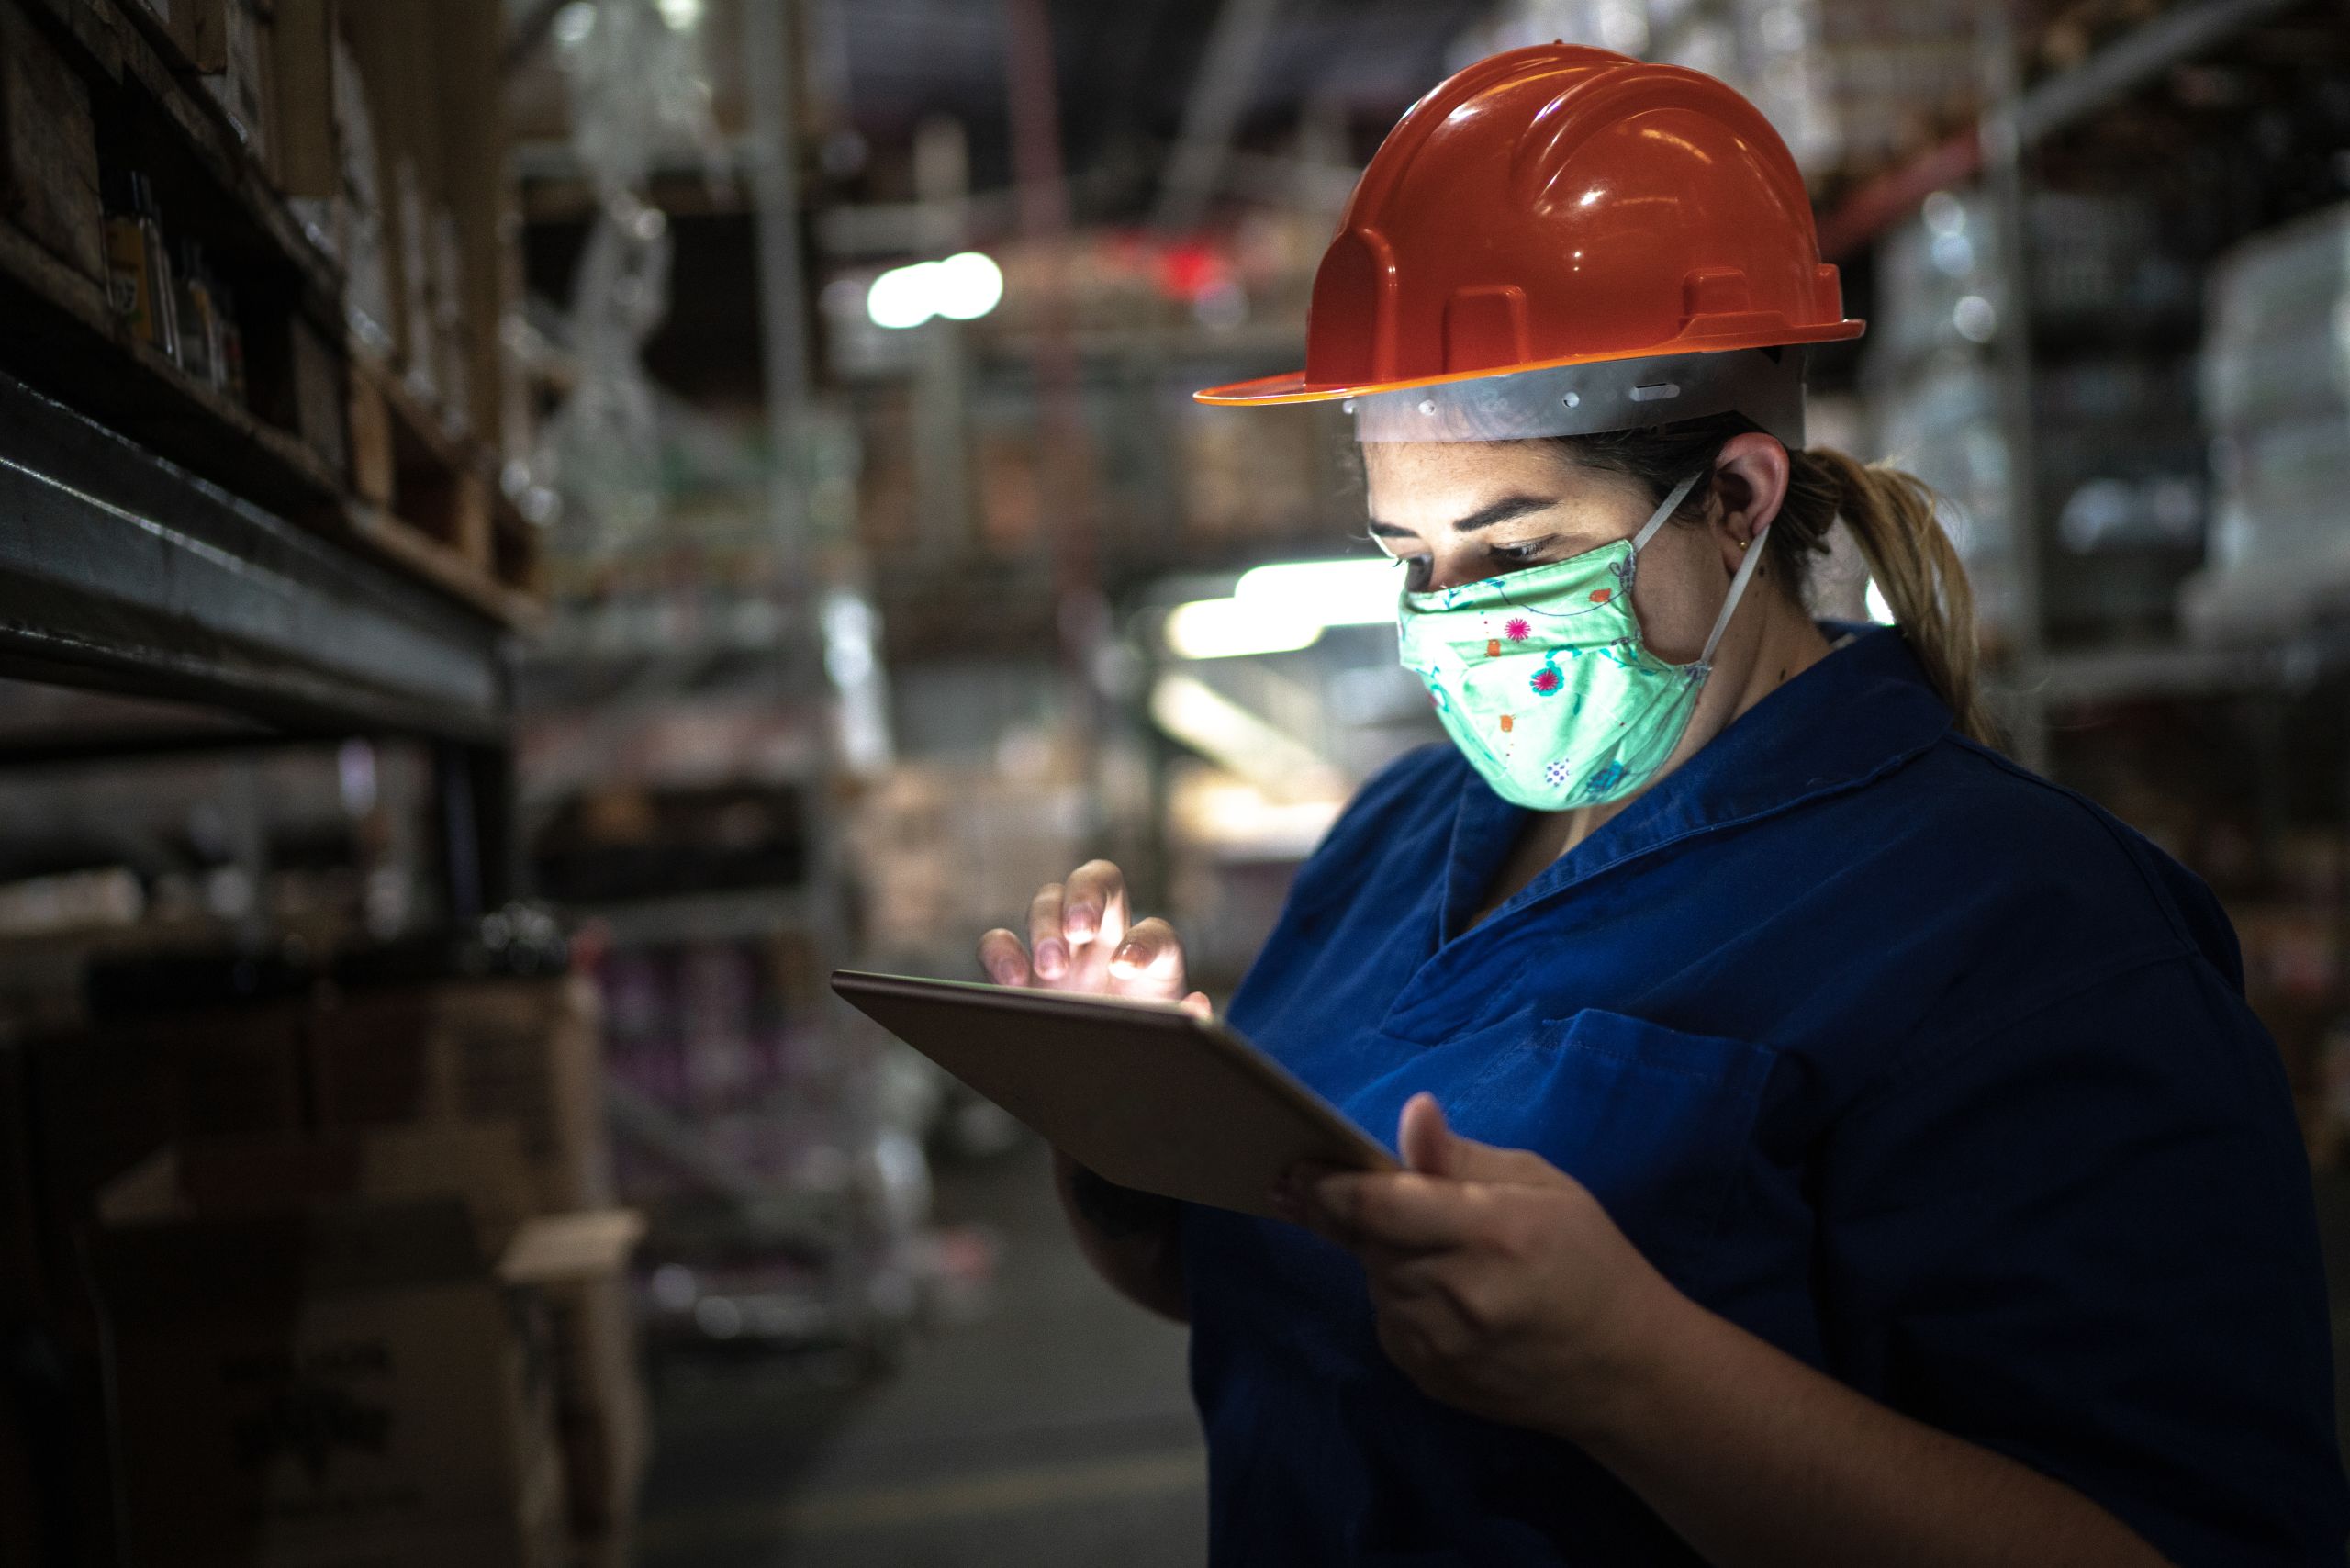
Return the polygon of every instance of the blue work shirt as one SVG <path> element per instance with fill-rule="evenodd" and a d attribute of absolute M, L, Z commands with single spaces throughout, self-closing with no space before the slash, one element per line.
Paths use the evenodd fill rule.
<path fill-rule="evenodd" d="M 1586 1185 L 1642 1253 L 1695 1301 L 1882 1404 L 2063 1481 L 2110 1510 L 2179 1565 L 2342 1564 L 2350 1506 L 2336 1447 L 2328 1323 L 2309 1173 L 2277 1049 L 2245 1005 L 2232 930 L 2196 878 L 2100 809 L 1963 737 L 1897 633 L 1867 631 L 1770 695 L 1479 924 L 1470 923 L 1526 822 L 1448 745 L 1411 753 L 1367 784 L 1299 874 L 1276 929 L 1229 1007 L 1229 1020 L 1392 1148 L 1400 1107 L 1427 1089 L 1464 1137 L 1535 1150 Z M 1635 1495 L 1569 1443 L 1476 1417 L 1422 1395 L 1380 1350 L 1361 1269 L 1348 1253 L 1291 1225 L 1187 1205 L 1181 1229 L 1194 1387 L 1210 1452 L 1212 1564 L 1641 1565 L 1699 1561 Z"/>

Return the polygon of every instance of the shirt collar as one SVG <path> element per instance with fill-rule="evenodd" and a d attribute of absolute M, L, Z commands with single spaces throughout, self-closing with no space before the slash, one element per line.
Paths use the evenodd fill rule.
<path fill-rule="evenodd" d="M 1830 639 L 1858 633 L 1792 680 L 1770 693 L 1589 838 L 1539 873 L 1495 913 L 1549 895 L 1665 844 L 1775 813 L 1804 801 L 1866 783 L 1926 749 L 1949 731 L 1953 715 L 1896 628 L 1824 624 Z M 1445 935 L 1460 933 L 1522 828 L 1526 812 L 1499 798 L 1465 763 L 1445 899 Z"/>

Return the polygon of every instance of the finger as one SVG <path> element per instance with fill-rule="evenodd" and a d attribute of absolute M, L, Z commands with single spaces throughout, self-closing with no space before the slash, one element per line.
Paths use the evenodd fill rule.
<path fill-rule="evenodd" d="M 1109 860 L 1094 859 L 1080 867 L 1069 878 L 1063 909 L 1064 933 L 1072 949 L 1099 941 L 1104 953 L 1112 951 L 1126 935 L 1129 916 L 1127 890 L 1122 870 Z"/>
<path fill-rule="evenodd" d="M 1028 986 L 1031 982 L 1031 970 L 1026 950 L 1016 935 L 1008 929 L 999 927 L 985 933 L 979 943 L 979 957 L 983 970 L 993 983 L 1005 986 Z"/>
<path fill-rule="evenodd" d="M 1205 992 L 1194 991 L 1181 999 L 1180 1005 L 1196 1016 L 1204 1019 L 1213 1018 L 1213 1006 L 1210 999 Z"/>
<path fill-rule="evenodd" d="M 1113 989 L 1119 994 L 1172 1000 L 1186 991 L 1182 945 L 1170 925 L 1164 920 L 1154 916 L 1135 924 L 1111 955 L 1109 969 Z"/>
<path fill-rule="evenodd" d="M 1450 1132 L 1439 1104 L 1433 1094 L 1424 1092 L 1413 1095 L 1404 1106 L 1399 1120 L 1397 1147 L 1406 1168 L 1434 1176 L 1455 1176 L 1451 1158 L 1458 1141 Z"/>
<path fill-rule="evenodd" d="M 1039 890 L 1032 902 L 1028 921 L 1035 971 L 1038 977 L 1049 980 L 1058 980 L 1068 974 L 1071 953 L 1064 935 L 1063 886 L 1058 883 L 1048 883 Z"/>
<path fill-rule="evenodd" d="M 1501 1148 L 1463 1137 L 1451 1130 L 1435 1096 L 1423 1091 L 1407 1101 L 1399 1118 L 1397 1146 L 1406 1168 L 1427 1175 L 1458 1181 L 1522 1185 L 1560 1185 L 1569 1180 L 1556 1167 L 1531 1151 Z"/>
<path fill-rule="evenodd" d="M 1269 1204 L 1278 1215 L 1344 1246 L 1352 1246 L 1351 1237 L 1338 1233 L 1331 1216 L 1309 1196 L 1315 1183 L 1323 1176 L 1343 1169 L 1317 1160 L 1303 1160 L 1292 1165 L 1275 1180 L 1268 1193 Z"/>
<path fill-rule="evenodd" d="M 1334 1233 L 1346 1237 L 1350 1247 L 1382 1246 L 1397 1249 L 1422 1249 L 1459 1247 L 1473 1239 L 1492 1203 L 1489 1194 L 1479 1185 L 1411 1172 L 1341 1172 L 1315 1179 L 1302 1190 L 1307 1213 L 1319 1212 Z"/>

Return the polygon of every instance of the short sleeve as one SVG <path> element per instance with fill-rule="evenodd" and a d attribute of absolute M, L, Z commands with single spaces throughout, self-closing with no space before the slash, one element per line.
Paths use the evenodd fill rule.
<path fill-rule="evenodd" d="M 2227 982 L 2203 960 L 2181 955 L 2112 973 L 1974 1040 L 1954 1044 L 1863 1099 L 1839 1122 L 1820 1153 L 1822 1306 L 1841 1363 L 1829 1369 L 1897 1409 L 2063 1481 L 2113 1512 L 2180 1566 L 2343 1563 L 2350 1508 L 2335 1433 L 2330 1330 L 2309 1172 L 2276 1047 Z"/>

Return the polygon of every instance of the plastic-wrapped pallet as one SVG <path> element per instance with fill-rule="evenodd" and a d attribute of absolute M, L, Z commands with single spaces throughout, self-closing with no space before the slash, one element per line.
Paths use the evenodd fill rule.
<path fill-rule="evenodd" d="M 1447 57 L 1454 70 L 1500 50 L 1560 39 L 1664 61 L 1723 78 L 1744 93 L 1775 126 L 1806 175 L 1882 167 L 1945 136 L 1971 118 L 1979 89 L 1974 0 L 1503 0 L 1455 39 Z"/>
<path fill-rule="evenodd" d="M 1944 504 L 1940 520 L 1965 566 L 1974 589 L 1978 624 L 1986 642 L 1995 644 L 2012 633 L 2017 623 L 2016 553 L 2009 505 L 2009 448 L 1999 425 L 1998 390 L 1989 366 L 1979 359 L 1953 358 L 1874 393 L 1870 398 L 1879 447 L 1886 461 L 1926 481 Z"/>
<path fill-rule="evenodd" d="M 1942 520 L 1974 583 L 1979 624 L 1986 640 L 1996 643 L 2016 625 L 2015 533 L 2009 515 L 2009 448 L 2001 429 L 1998 388 L 1991 362 L 1982 351 L 2006 313 L 1997 281 L 1998 241 L 1980 197 L 1940 191 L 1928 198 L 1920 216 L 1889 233 L 1878 247 L 1878 305 L 1864 350 L 1863 382 L 1876 455 L 1922 478 L 1947 503 Z"/>
<path fill-rule="evenodd" d="M 2193 634 L 2208 640 L 2241 640 L 2291 632 L 2350 605 L 2350 532 L 2340 525 L 2341 497 L 2350 493 L 2350 205 L 2344 203 L 2247 241 L 2221 260 L 2211 274 L 2207 333 L 2199 367 L 2203 414 L 2214 436 L 2212 465 L 2218 494 L 2209 566 L 2182 590 L 2181 617 Z"/>
<path fill-rule="evenodd" d="M 1998 272 L 1999 239 L 1987 203 L 1977 195 L 1942 191 L 1927 197 L 1920 216 L 1888 233 L 1877 249 L 1879 302 L 1865 346 L 1869 377 L 1877 383 L 1908 376 L 1919 359 L 1973 358 L 1977 348 L 1990 341 L 2008 311 Z"/>

